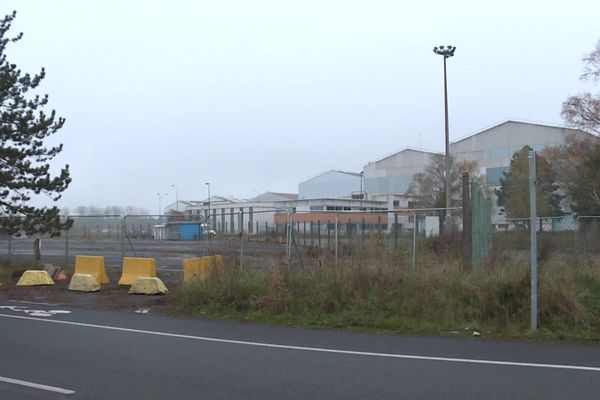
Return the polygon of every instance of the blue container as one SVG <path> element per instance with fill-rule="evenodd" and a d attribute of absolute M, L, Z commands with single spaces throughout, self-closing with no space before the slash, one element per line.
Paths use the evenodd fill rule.
<path fill-rule="evenodd" d="M 202 228 L 200 223 L 182 223 L 180 226 L 180 240 L 199 240 L 202 236 Z"/>

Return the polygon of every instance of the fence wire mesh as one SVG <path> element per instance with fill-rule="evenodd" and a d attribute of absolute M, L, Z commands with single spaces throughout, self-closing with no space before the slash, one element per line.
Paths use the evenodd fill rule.
<path fill-rule="evenodd" d="M 240 266 L 259 269 L 282 265 L 292 268 L 310 268 L 325 265 L 358 265 L 362 263 L 382 263 L 403 268 L 419 269 L 427 264 L 450 260 L 462 262 L 463 242 L 463 223 L 460 209 L 420 209 L 385 211 L 369 210 L 364 211 L 298 212 L 280 209 L 260 210 L 252 215 L 237 211 L 212 215 L 208 224 L 201 215 L 93 215 L 64 217 L 73 220 L 72 226 L 59 237 L 12 235 L 0 231 L 0 258 L 6 261 L 38 262 L 73 265 L 76 255 L 103 255 L 108 266 L 120 267 L 123 256 L 156 257 L 158 268 L 181 268 L 182 259 L 221 253 Z M 472 206 L 473 228 L 471 234 L 473 264 L 494 265 L 500 256 L 526 260 L 529 249 L 529 220 L 504 218 L 494 214 L 490 203 L 476 187 L 472 187 L 473 197 Z M 542 261 L 552 255 L 583 256 L 593 259 L 600 257 L 600 216 L 538 217 L 539 254 Z M 440 237 L 440 220 L 447 211 L 452 211 L 452 228 Z M 35 241 L 41 238 L 40 259 L 36 260 Z M 205 233 L 195 235 L 184 227 L 194 226 Z"/>

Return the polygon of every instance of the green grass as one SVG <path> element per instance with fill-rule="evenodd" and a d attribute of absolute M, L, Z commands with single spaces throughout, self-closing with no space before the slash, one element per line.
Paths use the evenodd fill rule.
<path fill-rule="evenodd" d="M 170 309 L 176 313 L 308 327 L 333 328 L 399 333 L 447 334 L 453 332 L 461 335 L 470 334 L 474 328 L 487 337 L 536 338 L 581 341 L 600 341 L 600 266 L 590 262 L 566 260 L 555 257 L 540 265 L 539 284 L 539 330 L 534 335 L 529 331 L 530 311 L 530 280 L 527 264 L 505 258 L 494 261 L 494 267 L 488 267 L 469 273 L 461 271 L 460 263 L 434 254 L 421 258 L 417 272 L 412 272 L 401 254 L 385 254 L 381 251 L 363 253 L 355 250 L 353 256 L 340 261 L 337 268 L 325 257 L 304 268 L 287 269 L 277 266 L 268 271 L 238 270 L 232 262 L 221 271 L 215 271 L 207 281 L 195 281 L 176 289 L 169 298 Z"/>

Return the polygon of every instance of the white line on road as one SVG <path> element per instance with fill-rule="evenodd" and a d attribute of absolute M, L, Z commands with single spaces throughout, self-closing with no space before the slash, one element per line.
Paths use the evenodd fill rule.
<path fill-rule="evenodd" d="M 30 301 L 26 301 L 12 300 L 8 300 L 9 302 L 20 303 L 28 304 L 41 305 L 55 306 L 59 304 L 53 303 L 36 302 Z"/>
<path fill-rule="evenodd" d="M 12 378 L 4 377 L 0 376 L 0 382 L 18 385 L 36 389 L 57 393 L 66 395 L 70 395 L 75 393 L 75 391 L 58 387 L 40 384 Z"/>
<path fill-rule="evenodd" d="M 411 355 L 407 354 L 385 353 L 369 352 L 324 348 L 300 346 L 267 343 L 218 338 L 197 336 L 135 329 L 78 322 L 57 320 L 53 320 L 22 316 L 2 314 L 0 312 L 0 317 L 20 319 L 84 327 L 116 331 L 185 339 L 210 342 L 242 345 L 258 347 L 338 354 L 363 356 L 387 358 L 430 361 L 506 366 L 538 368 L 572 370 L 600 372 L 600 367 L 583 366 L 575 365 L 520 362 L 476 359 Z"/>

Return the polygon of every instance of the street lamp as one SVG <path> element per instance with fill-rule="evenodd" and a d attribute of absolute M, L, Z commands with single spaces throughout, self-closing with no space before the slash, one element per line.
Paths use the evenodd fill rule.
<path fill-rule="evenodd" d="M 360 209 L 362 212 L 363 206 L 363 201 L 364 197 L 363 190 L 363 183 L 364 171 L 361 171 L 360 174 Z"/>
<path fill-rule="evenodd" d="M 179 212 L 178 205 L 178 190 L 176 186 L 177 185 L 172 184 L 171 187 L 173 187 L 175 189 L 176 195 L 176 211 Z"/>
<path fill-rule="evenodd" d="M 210 203 L 211 199 L 210 190 L 210 182 L 206 182 L 205 185 L 207 185 L 208 189 L 208 209 L 207 218 L 207 222 L 209 222 L 210 216 Z"/>
<path fill-rule="evenodd" d="M 450 165 L 449 142 L 449 132 L 448 109 L 447 80 L 446 63 L 446 59 L 453 56 L 456 49 L 456 46 L 440 46 L 433 49 L 434 53 L 443 56 L 444 76 L 444 93 L 445 115 L 445 192 L 445 207 L 447 208 L 451 207 L 451 201 Z M 446 214 L 447 218 L 445 219 L 449 220 L 449 213 L 447 210 Z"/>
<path fill-rule="evenodd" d="M 168 193 L 163 194 L 157 193 L 158 199 L 158 215 L 160 216 L 162 215 L 162 211 L 161 202 L 162 197 L 164 197 L 168 196 Z"/>

